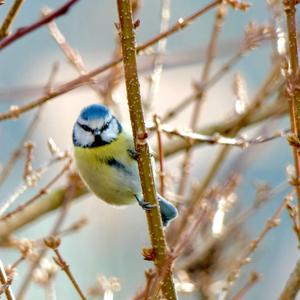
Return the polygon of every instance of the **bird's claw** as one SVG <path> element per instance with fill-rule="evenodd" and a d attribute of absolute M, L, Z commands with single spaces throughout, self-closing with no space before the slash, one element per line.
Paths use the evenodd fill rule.
<path fill-rule="evenodd" d="M 157 206 L 155 205 L 153 205 L 148 202 L 145 201 L 140 199 L 136 196 L 135 197 L 140 207 L 141 206 L 144 210 L 148 211 L 155 207 Z"/>

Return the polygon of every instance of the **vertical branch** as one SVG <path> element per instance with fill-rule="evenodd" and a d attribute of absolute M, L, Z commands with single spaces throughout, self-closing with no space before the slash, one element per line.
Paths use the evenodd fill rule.
<path fill-rule="evenodd" d="M 1 39 L 7 36 L 9 33 L 10 26 L 11 26 L 22 5 L 24 2 L 24 0 L 15 0 L 6 17 L 0 29 L 0 39 Z"/>
<path fill-rule="evenodd" d="M 151 162 L 149 146 L 147 142 L 147 133 L 145 125 L 141 100 L 137 71 L 135 37 L 132 16 L 132 12 L 130 0 L 117 0 L 120 25 L 120 34 L 123 56 L 124 69 L 126 84 L 128 103 L 135 145 L 136 150 L 138 154 L 138 163 L 143 194 L 146 201 L 155 206 L 151 210 L 146 212 L 150 238 L 155 255 L 154 262 L 160 274 L 167 258 L 167 246 L 162 226 L 160 214 L 153 177 L 153 172 Z M 162 283 L 162 292 L 165 299 L 177 299 L 174 284 L 172 278 L 171 270 L 169 269 Z"/>
<path fill-rule="evenodd" d="M 297 0 L 283 0 L 284 9 L 285 9 L 288 32 L 289 58 L 289 67 L 287 81 L 287 86 L 286 88 L 289 106 L 291 127 L 292 131 L 297 142 L 295 143 L 289 143 L 291 144 L 294 157 L 296 176 L 294 184 L 297 195 L 298 201 L 298 220 L 300 223 L 300 184 L 299 180 L 300 176 L 300 158 L 298 148 L 300 147 L 300 143 L 299 139 L 300 135 L 300 90 L 297 84 L 298 63 L 296 21 L 296 8 Z"/>

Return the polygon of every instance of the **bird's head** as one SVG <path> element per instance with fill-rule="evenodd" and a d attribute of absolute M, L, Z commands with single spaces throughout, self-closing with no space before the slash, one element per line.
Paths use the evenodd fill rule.
<path fill-rule="evenodd" d="M 73 130 L 73 145 L 80 147 L 89 147 L 89 148 L 101 146 L 108 144 L 115 140 L 122 130 L 122 127 L 118 120 L 113 116 L 108 108 L 102 105 L 98 104 L 93 104 L 84 108 L 81 112 L 74 125 Z"/>

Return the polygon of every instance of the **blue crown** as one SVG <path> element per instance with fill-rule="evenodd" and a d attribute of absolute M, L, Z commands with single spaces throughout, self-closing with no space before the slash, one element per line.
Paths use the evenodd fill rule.
<path fill-rule="evenodd" d="M 98 104 L 93 104 L 86 107 L 82 110 L 80 114 L 81 118 L 87 121 L 91 120 L 100 119 L 104 118 L 108 113 L 109 115 L 109 109 L 106 107 L 102 105 Z"/>

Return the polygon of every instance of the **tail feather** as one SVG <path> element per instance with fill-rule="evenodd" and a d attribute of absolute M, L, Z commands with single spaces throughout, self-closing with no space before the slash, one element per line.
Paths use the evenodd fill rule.
<path fill-rule="evenodd" d="M 160 207 L 161 216 L 162 218 L 163 226 L 168 226 L 170 222 L 176 218 L 178 214 L 178 212 L 175 206 L 169 202 L 159 194 L 157 194 L 158 199 Z"/>

